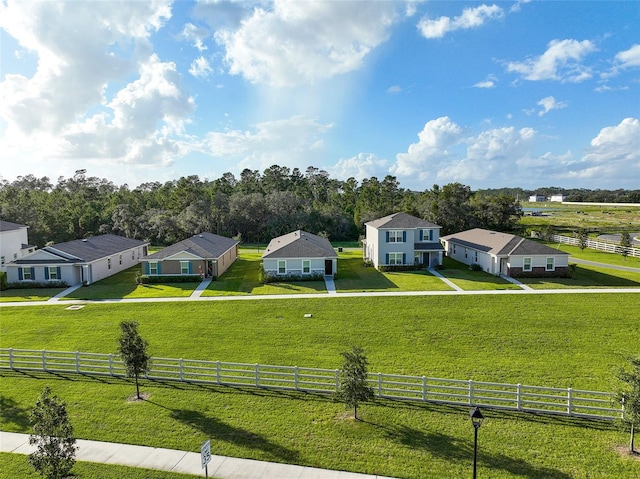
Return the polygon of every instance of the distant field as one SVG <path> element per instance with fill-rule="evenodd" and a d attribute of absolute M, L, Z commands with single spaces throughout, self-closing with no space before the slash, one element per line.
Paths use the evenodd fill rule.
<path fill-rule="evenodd" d="M 522 207 L 541 208 L 545 216 L 523 216 L 519 223 L 526 228 L 543 228 L 548 225 L 570 231 L 580 228 L 595 228 L 603 230 L 618 230 L 622 228 L 632 228 L 640 224 L 640 207 L 620 206 L 564 205 L 560 203 L 535 203 L 523 202 Z"/>

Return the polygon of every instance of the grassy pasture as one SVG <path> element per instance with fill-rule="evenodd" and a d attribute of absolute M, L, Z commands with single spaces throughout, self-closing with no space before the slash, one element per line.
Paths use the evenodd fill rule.
<path fill-rule="evenodd" d="M 355 343 L 367 349 L 371 371 L 602 390 L 612 390 L 615 370 L 622 362 L 621 354 L 636 353 L 640 338 L 640 328 L 633 312 L 640 310 L 640 294 L 581 294 L 577 295 L 413 297 L 395 298 L 328 298 L 149 304 L 90 304 L 78 311 L 66 311 L 62 305 L 23 308 L 13 307 L 0 310 L 0 346 L 16 348 L 115 352 L 119 320 L 136 319 L 155 356 L 336 368 L 341 364 L 339 353 Z M 197 451 L 204 439 L 212 438 L 212 453 L 409 478 L 436 477 L 462 477 L 470 474 L 473 437 L 467 409 L 381 401 L 360 408 L 364 421 L 354 423 L 343 406 L 324 396 L 246 389 L 143 382 L 143 389 L 152 395 L 145 403 L 127 403 L 135 388 L 130 381 L 79 376 L 2 372 L 0 429 L 27 432 L 26 414 L 45 384 L 68 402 L 78 437 L 132 443 Z M 488 418 L 481 430 L 480 468 L 490 477 L 568 478 L 605 477 L 640 477 L 640 464 L 618 456 L 613 448 L 626 443 L 627 436 L 605 423 L 487 411 Z M 302 318 L 308 311 L 314 318 Z"/>
<path fill-rule="evenodd" d="M 541 208 L 551 208 L 544 212 L 547 216 L 523 216 L 519 223 L 526 228 L 542 228 L 550 226 L 571 231 L 578 228 L 594 228 L 604 230 L 618 230 L 622 228 L 627 228 L 640 224 L 640 205 L 636 207 L 632 206 L 564 205 L 560 203 L 535 203 L 523 202 L 522 207 Z"/>

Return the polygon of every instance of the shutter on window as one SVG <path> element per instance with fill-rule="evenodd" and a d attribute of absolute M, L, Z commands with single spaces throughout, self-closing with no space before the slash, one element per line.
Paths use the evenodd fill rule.
<path fill-rule="evenodd" d="M 419 240 L 422 241 L 423 241 L 423 232 L 424 234 L 423 230 L 420 230 L 419 236 Z"/>
<path fill-rule="evenodd" d="M 46 267 L 44 269 L 44 274 L 45 280 L 49 280 L 50 279 L 49 276 L 49 269 L 50 268 Z"/>
<path fill-rule="evenodd" d="M 388 252 L 385 256 L 385 264 L 388 265 L 389 263 L 389 256 Z"/>
<path fill-rule="evenodd" d="M 149 275 L 150 273 L 150 266 L 148 262 L 145 262 L 144 265 L 144 270 L 146 275 Z"/>
<path fill-rule="evenodd" d="M 406 231 L 403 231 L 402 234 L 403 242 L 406 242 Z"/>
<path fill-rule="evenodd" d="M 406 264 L 406 253 L 403 253 L 403 258 L 402 263 L 403 265 Z"/>
<path fill-rule="evenodd" d="M 429 230 L 429 240 L 432 241 L 433 241 L 433 230 Z"/>
<path fill-rule="evenodd" d="M 386 242 L 389 243 L 390 236 L 390 232 L 388 231 L 386 231 Z"/>
<path fill-rule="evenodd" d="M 31 280 L 35 280 L 35 269 L 33 266 L 31 269 L 30 267 L 31 273 Z"/>
<path fill-rule="evenodd" d="M 192 272 L 192 264 L 190 261 L 188 264 L 188 273 L 191 274 Z"/>
<path fill-rule="evenodd" d="M 61 275 L 61 267 L 57 267 L 57 278 L 60 282 L 61 278 L 62 280 Z"/>
<path fill-rule="evenodd" d="M 158 262 L 157 265 L 157 274 L 160 275 L 161 273 L 161 262 Z"/>
<path fill-rule="evenodd" d="M 24 277 L 23 276 L 23 268 L 18 268 L 18 276 L 20 281 L 22 281 Z"/>

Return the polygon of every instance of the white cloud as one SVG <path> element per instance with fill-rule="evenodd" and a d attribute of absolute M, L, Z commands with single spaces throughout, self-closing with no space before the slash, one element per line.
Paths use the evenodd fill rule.
<path fill-rule="evenodd" d="M 568 178 L 586 180 L 598 180 L 599 184 L 603 185 L 607 184 L 618 188 L 623 187 L 637 188 L 640 180 L 640 133 L 640 120 L 636 118 L 625 118 L 618 125 L 602 128 L 598 135 L 592 140 L 586 154 L 580 160 L 571 166 L 570 171 L 564 175 Z"/>
<path fill-rule="evenodd" d="M 509 11 L 512 13 L 517 12 L 518 12 L 521 10 L 521 6 L 530 2 L 532 0 L 518 0 L 512 5 Z"/>
<path fill-rule="evenodd" d="M 490 6 L 484 4 L 474 8 L 465 8 L 460 16 L 452 18 L 444 16 L 437 19 L 422 18 L 418 24 L 418 29 L 425 38 L 442 38 L 446 34 L 454 30 L 476 28 L 483 25 L 485 21 L 502 18 L 505 15 L 503 9 L 495 4 Z"/>
<path fill-rule="evenodd" d="M 387 89 L 387 93 L 396 94 L 401 92 L 404 90 L 398 85 L 393 85 Z"/>
<path fill-rule="evenodd" d="M 543 116 L 550 111 L 558 109 L 562 109 L 567 107 L 568 103 L 564 101 L 556 101 L 553 96 L 549 96 L 540 100 L 537 104 L 541 106 L 542 108 L 538 113 L 539 116 Z"/>
<path fill-rule="evenodd" d="M 610 70 L 601 74 L 601 77 L 605 79 L 618 75 L 622 71 L 631 68 L 640 67 L 640 44 L 635 44 L 627 50 L 619 52 L 615 57 L 614 65 Z M 606 86 L 601 88 L 606 90 Z"/>
<path fill-rule="evenodd" d="M 197 78 L 205 78 L 213 71 L 207 59 L 201 56 L 196 59 L 192 62 L 188 71 L 193 76 Z"/>
<path fill-rule="evenodd" d="M 297 116 L 286 119 L 257 123 L 253 131 L 229 130 L 222 132 L 209 132 L 201 150 L 214 156 L 237 162 L 241 171 L 245 166 L 254 169 L 264 169 L 274 164 L 284 166 L 305 168 L 310 164 L 320 163 L 323 159 L 324 143 L 324 135 L 334 126 L 330 124 L 323 124 L 313 119 Z"/>
<path fill-rule="evenodd" d="M 496 87 L 495 82 L 492 80 L 486 80 L 477 83 L 473 86 L 477 88 L 487 89 L 491 89 Z"/>
<path fill-rule="evenodd" d="M 520 74 L 524 79 L 532 81 L 549 80 L 555 80 L 565 82 L 580 82 L 590 78 L 592 74 L 589 68 L 581 64 L 585 57 L 596 50 L 596 46 L 589 40 L 579 41 L 571 39 L 553 40 L 549 42 L 547 50 L 542 55 L 528 59 L 522 62 L 511 62 L 507 64 L 507 71 Z"/>
<path fill-rule="evenodd" d="M 359 153 L 353 157 L 340 159 L 333 167 L 327 168 L 332 177 L 344 179 L 352 177 L 359 181 L 370 177 L 384 178 L 389 172 L 389 162 L 376 156 L 375 154 L 367 153 Z"/>
<path fill-rule="evenodd" d="M 439 168 L 451 158 L 450 148 L 461 141 L 463 130 L 448 117 L 441 117 L 426 123 L 423 129 L 418 135 L 419 141 L 410 145 L 406 153 L 399 153 L 396 157 L 396 162 L 391 168 L 392 173 L 399 177 L 416 177 L 420 179 L 425 179 L 432 175 L 434 167 Z"/>
<path fill-rule="evenodd" d="M 204 40 L 209 36 L 209 32 L 206 28 L 198 27 L 190 23 L 186 23 L 184 27 L 183 31 L 181 32 L 180 37 L 192 43 L 194 47 L 201 51 L 207 50 L 209 48 L 204 44 Z"/>
<path fill-rule="evenodd" d="M 377 46 L 388 39 L 390 26 L 396 21 L 396 4 L 392 2 L 339 2 L 276 0 L 271 8 L 255 8 L 251 16 L 245 19 L 237 30 L 223 29 L 218 31 L 215 38 L 226 50 L 225 60 L 231 74 L 241 75 L 251 82 L 280 87 L 312 83 L 359 69 L 367 55 Z"/>

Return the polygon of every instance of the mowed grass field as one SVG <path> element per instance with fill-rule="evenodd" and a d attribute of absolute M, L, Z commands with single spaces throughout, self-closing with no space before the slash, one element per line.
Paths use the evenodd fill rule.
<path fill-rule="evenodd" d="M 154 356 L 337 368 L 341 366 L 340 352 L 357 343 L 365 348 L 373 371 L 611 391 L 615 386 L 614 375 L 626 354 L 638 354 L 640 294 L 581 294 L 567 295 L 478 296 L 375 298 L 328 298 L 148 304 L 90 304 L 78 311 L 65 311 L 65 305 L 0 309 L 0 347 L 100 352 L 115 352 L 120 320 L 137 320 Z M 143 381 L 142 389 L 151 395 L 146 402 L 127 402 L 135 390 L 131 381 L 70 375 L 2 371 L 0 429 L 28 432 L 28 412 L 45 384 L 67 401 L 78 437 L 198 451 L 204 439 L 212 439 L 212 453 L 407 478 L 470 476 L 474 434 L 465 408 L 380 401 L 359 408 L 363 421 L 353 421 L 345 407 L 326 396 L 298 393 Z M 603 477 L 640 477 L 640 463 L 618 453 L 616 448 L 625 446 L 629 437 L 609 423 L 485 410 L 487 418 L 480 431 L 479 467 L 484 477 L 572 478 Z"/>

